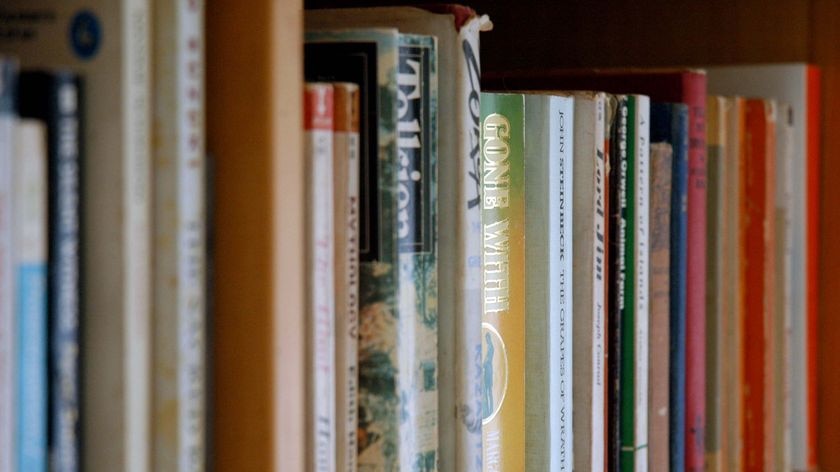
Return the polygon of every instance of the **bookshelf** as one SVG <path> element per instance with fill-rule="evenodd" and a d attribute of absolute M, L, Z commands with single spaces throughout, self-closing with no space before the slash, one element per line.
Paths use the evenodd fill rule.
<path fill-rule="evenodd" d="M 840 3 L 832 0 L 786 0 L 767 2 L 761 0 L 693 2 L 686 0 L 613 1 L 608 5 L 598 2 L 549 2 L 530 0 L 511 2 L 474 0 L 467 3 L 478 11 L 489 15 L 494 24 L 494 31 L 482 35 L 482 70 L 490 71 L 532 67 L 580 67 L 700 65 L 769 62 L 812 62 L 822 68 L 822 152 L 819 262 L 818 376 L 819 460 L 822 470 L 840 470 L 840 405 L 835 400 L 840 390 L 840 378 L 836 374 L 840 359 L 833 351 L 840 332 L 840 318 L 835 316 L 840 297 L 840 245 L 830 244 L 840 231 L 840 220 L 836 219 L 834 204 L 840 200 L 840 187 L 835 182 L 840 176 L 840 134 L 834 131 L 840 124 Z M 356 1 L 306 0 L 306 8 L 417 3 L 399 0 Z"/>

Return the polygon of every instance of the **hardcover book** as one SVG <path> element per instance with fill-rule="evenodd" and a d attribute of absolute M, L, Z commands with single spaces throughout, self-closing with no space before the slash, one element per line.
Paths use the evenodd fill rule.
<path fill-rule="evenodd" d="M 791 280 L 790 303 L 793 309 L 791 321 L 791 363 L 789 373 L 791 381 L 791 433 L 792 467 L 796 470 L 812 470 L 816 468 L 817 421 L 816 348 L 816 324 L 818 293 L 819 258 L 818 254 L 820 173 L 820 71 L 816 66 L 799 63 L 709 67 L 709 91 L 715 93 L 773 98 L 791 105 L 794 125 L 793 144 L 794 157 L 790 174 L 793 181 L 790 212 L 791 226 L 791 273 L 800 275 Z"/>
<path fill-rule="evenodd" d="M 399 268 L 397 238 L 397 176 L 400 169 L 397 138 L 398 98 L 397 94 L 398 48 L 398 32 L 394 29 L 311 31 L 306 33 L 304 76 L 309 80 L 356 82 L 360 90 L 360 129 L 365 131 L 360 135 L 360 198 L 359 371 L 358 466 L 360 470 L 393 469 L 399 467 L 401 458 L 400 413 L 406 397 L 399 387 L 403 385 L 401 365 L 401 348 L 410 349 L 410 345 L 399 346 Z"/>
<path fill-rule="evenodd" d="M 307 200 L 308 204 L 306 222 L 307 246 L 307 330 L 308 344 L 306 365 L 309 373 L 307 384 L 307 470 L 330 472 L 336 470 L 335 359 L 335 326 L 333 204 L 333 86 L 327 83 L 306 83 L 304 95 L 304 127 L 305 133 L 304 150 L 307 168 Z"/>
<path fill-rule="evenodd" d="M 358 344 L 359 314 L 358 310 L 359 282 L 358 270 L 359 212 L 359 88 L 356 84 L 345 82 L 332 83 L 334 96 L 333 163 L 334 228 L 335 302 L 336 426 L 336 470 L 344 472 L 357 470 L 357 457 L 358 447 L 356 426 L 358 417 Z"/>
<path fill-rule="evenodd" d="M 47 470 L 47 381 L 47 188 L 47 140 L 45 123 L 34 119 L 23 119 L 16 125 L 15 152 L 13 163 L 14 191 L 13 237 L 15 273 L 14 292 L 16 336 L 15 351 L 15 382 L 14 405 L 16 410 L 14 444 L 14 452 L 3 450 L 3 454 L 15 454 L 13 460 L 16 470 Z"/>
<path fill-rule="evenodd" d="M 570 96 L 526 94 L 524 98 L 525 122 L 530 124 L 525 129 L 524 185 L 525 189 L 525 264 L 528 269 L 525 275 L 525 413 L 526 433 L 525 470 L 563 471 L 573 469 L 573 400 L 572 349 L 573 319 L 572 260 L 574 223 L 568 202 L 572 199 L 574 166 L 572 154 L 574 147 L 574 98 Z"/>
<path fill-rule="evenodd" d="M 83 284 L 82 355 L 86 364 L 82 372 L 82 407 L 83 463 L 86 471 L 144 471 L 151 467 L 150 410 L 152 340 L 151 331 L 151 172 L 150 25 L 149 0 L 95 1 L 14 0 L 5 2 L 0 31 L 29 31 L 29 34 L 0 34 L 0 52 L 17 55 L 25 67 L 66 67 L 84 76 L 86 88 L 97 92 L 82 96 L 87 125 L 84 130 L 85 164 L 82 168 L 83 236 Z"/>
<path fill-rule="evenodd" d="M 670 348 L 670 228 L 673 147 L 667 142 L 650 142 L 650 279 L 649 294 L 650 306 L 649 367 L 648 446 L 649 469 L 657 471 L 669 469 L 669 389 L 664 387 L 669 386 Z"/>
<path fill-rule="evenodd" d="M 205 153 L 204 116 L 204 1 L 178 2 L 155 0 L 153 4 L 155 25 L 153 41 L 154 73 L 154 220 L 155 224 L 154 259 L 153 340 L 154 338 L 152 409 L 153 456 L 152 469 L 188 472 L 206 469 L 206 319 L 206 260 Z"/>
<path fill-rule="evenodd" d="M 703 70 L 685 69 L 606 69 L 584 70 L 537 69 L 485 74 L 482 79 L 485 86 L 504 88 L 541 89 L 595 89 L 613 93 L 636 93 L 648 95 L 652 100 L 685 103 L 689 106 L 689 169 L 687 191 L 686 257 L 688 270 L 685 275 L 687 287 L 685 294 L 687 335 L 685 339 L 686 350 L 685 369 L 686 394 L 685 407 L 687 422 L 684 428 L 685 467 L 691 471 L 700 471 L 704 466 L 705 454 L 704 441 L 705 419 L 705 249 L 706 232 L 705 157 L 706 148 L 705 137 L 706 75 Z"/>
<path fill-rule="evenodd" d="M 670 347 L 669 368 L 669 429 L 670 471 L 681 471 L 685 469 L 685 404 L 686 386 L 685 382 L 686 330 L 686 291 L 687 211 L 689 120 L 689 108 L 686 104 L 654 102 L 651 107 L 651 142 L 662 142 L 671 144 L 673 153 L 671 179 L 670 213 L 669 298 L 669 343 Z"/>
<path fill-rule="evenodd" d="M 16 133 L 16 102 L 17 90 L 16 86 L 18 71 L 17 62 L 0 54 L 0 450 L 9 452 L 0 455 L 0 472 L 12 472 L 14 468 L 13 455 L 15 415 L 14 403 L 14 349 L 15 333 L 13 292 L 14 288 L 13 233 L 12 221 L 14 209 L 13 201 L 14 183 L 12 160 L 15 153 L 14 140 Z"/>
<path fill-rule="evenodd" d="M 607 268 L 606 253 L 607 223 L 606 205 L 608 188 L 607 184 L 605 146 L 609 132 L 609 108 L 611 97 L 599 92 L 575 92 L 572 218 L 573 222 L 573 258 L 575 262 L 572 274 L 574 315 L 573 320 L 573 374 L 574 468 L 580 470 L 604 470 L 605 436 L 606 334 L 606 288 Z"/>
<path fill-rule="evenodd" d="M 455 5 L 441 5 L 424 8 L 390 7 L 313 10 L 306 12 L 307 26 L 314 28 L 362 27 L 398 27 L 402 32 L 438 36 L 438 68 L 439 84 L 438 117 L 439 126 L 438 197 L 439 224 L 438 259 L 438 318 L 439 466 L 444 471 L 478 472 L 481 468 L 481 334 L 479 329 L 481 314 L 480 220 L 479 173 L 480 151 L 478 101 L 480 90 L 479 32 L 491 28 L 489 21 L 468 8 Z"/>
<path fill-rule="evenodd" d="M 525 267 L 524 227 L 525 223 L 524 157 L 525 151 L 524 97 L 520 94 L 482 93 L 480 106 L 482 129 L 481 137 L 482 163 L 481 174 L 482 196 L 482 264 L 483 272 L 482 295 L 482 352 L 483 374 L 482 392 L 483 404 L 483 470 L 525 470 L 526 458 L 525 433 L 525 289 L 524 285 Z"/>
<path fill-rule="evenodd" d="M 23 71 L 19 83 L 19 113 L 23 117 L 40 119 L 46 123 L 47 145 L 48 276 L 47 311 L 48 337 L 49 413 L 48 444 L 51 470 L 72 471 L 80 469 L 80 385 L 79 328 L 81 301 L 80 266 L 81 259 L 80 242 L 81 203 L 80 198 L 80 160 L 83 125 L 81 121 L 80 78 L 71 72 Z"/>

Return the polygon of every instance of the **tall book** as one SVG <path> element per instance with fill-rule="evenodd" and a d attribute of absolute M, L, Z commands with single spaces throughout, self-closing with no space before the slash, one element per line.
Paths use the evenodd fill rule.
<path fill-rule="evenodd" d="M 669 385 L 670 349 L 670 237 L 673 146 L 667 142 L 650 142 L 650 223 L 650 272 L 649 297 L 650 303 L 649 334 L 649 360 L 648 445 L 649 469 L 654 470 L 669 470 L 669 391 L 665 386 Z"/>
<path fill-rule="evenodd" d="M 333 86 L 326 83 L 306 83 L 304 95 L 304 129 L 306 135 L 304 145 L 307 173 L 307 215 L 306 219 L 307 253 L 307 299 L 306 306 L 308 347 L 306 357 L 307 377 L 307 447 L 306 470 L 329 472 L 336 470 L 335 359 L 335 326 L 333 215 Z"/>
<path fill-rule="evenodd" d="M 80 383 L 79 326 L 81 302 L 80 265 L 81 254 L 80 245 L 80 190 L 80 162 L 82 130 L 80 100 L 80 78 L 70 71 L 23 71 L 19 83 L 19 112 L 21 116 L 40 119 L 46 123 L 48 161 L 47 165 L 48 257 L 48 290 L 47 301 L 49 338 L 49 414 L 48 443 L 51 468 L 58 471 L 72 471 L 80 469 Z"/>
<path fill-rule="evenodd" d="M 31 35 L 4 35 L 0 40 L 0 51 L 17 55 L 23 65 L 35 67 L 63 66 L 85 76 L 86 87 L 97 92 L 84 95 L 83 106 L 88 125 L 84 129 L 85 165 L 82 170 L 83 231 L 83 319 L 79 320 L 85 342 L 81 346 L 86 365 L 82 372 L 82 403 L 83 467 L 90 471 L 147 470 L 151 465 L 150 427 L 151 353 L 151 174 L 150 23 L 149 0 L 85 1 L 16 0 L 7 2 L 0 26 L 5 30 L 29 30 Z M 37 21 L 30 13 L 34 8 L 42 12 L 37 18 L 51 17 L 51 21 Z"/>
<path fill-rule="evenodd" d="M 154 341 L 152 410 L 153 454 L 152 468 L 158 470 L 189 471 L 205 469 L 206 461 L 205 419 L 206 411 L 205 351 L 206 347 L 206 286 L 205 282 L 206 220 L 205 194 L 204 1 L 183 2 L 155 1 L 153 46 L 154 68 L 154 210 L 155 236 L 153 248 L 154 260 L 153 337 Z"/>
<path fill-rule="evenodd" d="M 426 9 L 407 7 L 356 8 L 306 11 L 307 26 L 314 28 L 362 27 L 396 27 L 405 33 L 432 35 L 438 37 L 439 115 L 438 207 L 439 217 L 438 310 L 441 315 L 438 320 L 439 462 L 441 470 L 475 472 L 481 469 L 481 366 L 480 307 L 481 267 L 479 166 L 480 154 L 478 102 L 480 90 L 479 32 L 491 28 L 489 21 L 468 8 L 455 5 L 440 5 Z"/>
<path fill-rule="evenodd" d="M 333 151 L 334 264 L 335 316 L 336 458 L 336 471 L 351 472 L 357 470 L 357 457 L 358 379 L 359 281 L 358 267 L 359 259 L 359 127 L 360 117 L 359 86 L 352 83 L 338 82 L 333 84 L 334 102 Z"/>
<path fill-rule="evenodd" d="M 397 177 L 400 167 L 397 145 L 397 127 L 398 105 L 397 84 L 399 41 L 396 29 L 308 31 L 306 35 L 305 56 L 305 77 L 309 80 L 354 82 L 359 86 L 361 107 L 360 172 L 360 196 L 359 367 L 358 469 L 393 469 L 400 466 L 402 439 L 400 435 L 401 409 L 406 403 L 405 393 L 398 388 L 402 386 L 401 355 L 411 349 L 412 345 L 399 346 L 400 318 L 397 231 Z"/>
<path fill-rule="evenodd" d="M 574 166 L 572 152 L 574 148 L 574 96 L 526 94 L 524 98 L 525 122 L 531 124 L 525 128 L 524 184 L 525 188 L 525 263 L 528 270 L 525 276 L 525 439 L 527 446 L 525 453 L 525 470 L 546 470 L 550 471 L 573 470 L 573 375 L 572 366 L 573 304 L 572 271 L 574 222 L 568 202 L 572 201 Z"/>
<path fill-rule="evenodd" d="M 13 234 L 12 217 L 14 209 L 13 200 L 14 180 L 12 162 L 14 151 L 14 137 L 16 133 L 16 84 L 18 72 L 17 62 L 0 54 L 0 450 L 8 452 L 0 455 L 0 472 L 13 472 L 14 468 L 13 455 L 14 419 L 15 411 L 13 402 L 15 381 L 14 376 L 14 347 L 15 335 L 13 291 L 14 287 Z"/>
<path fill-rule="evenodd" d="M 726 173 L 729 169 L 727 150 L 726 99 L 720 96 L 709 96 L 707 100 L 707 244 L 707 289 L 706 294 L 707 328 L 706 365 L 707 373 L 706 396 L 707 427 L 705 432 L 707 457 L 707 466 L 711 472 L 724 470 L 721 440 L 721 430 L 726 419 L 723 415 L 723 363 L 730 361 L 723 356 L 724 323 L 723 319 L 724 291 L 724 239 L 726 219 L 723 198 L 724 187 L 727 182 Z"/>
<path fill-rule="evenodd" d="M 771 467 L 774 450 L 772 429 L 775 419 L 772 388 L 774 377 L 772 357 L 774 324 L 774 229 L 773 214 L 775 210 L 774 189 L 775 133 L 776 107 L 774 102 L 750 98 L 746 103 L 746 124 L 745 131 L 746 151 L 743 157 L 741 180 L 741 249 L 743 256 L 741 268 L 741 290 L 743 335 L 743 410 L 742 415 L 744 444 L 743 451 L 743 471 L 759 471 Z"/>
<path fill-rule="evenodd" d="M 481 174 L 482 196 L 482 264 L 483 272 L 482 295 L 483 429 L 483 470 L 525 470 L 525 315 L 525 246 L 524 236 L 525 214 L 524 161 L 525 148 L 524 97 L 520 94 L 482 93 L 480 106 L 482 128 L 481 139 L 482 161 Z"/>
<path fill-rule="evenodd" d="M 604 470 L 605 436 L 606 328 L 606 288 L 607 266 L 606 256 L 607 226 L 606 202 L 607 198 L 606 151 L 605 146 L 609 132 L 609 98 L 605 93 L 592 92 L 575 93 L 572 215 L 574 244 L 572 249 L 574 264 L 572 275 L 573 321 L 573 384 L 574 468 L 580 470 Z"/>
<path fill-rule="evenodd" d="M 687 199 L 689 166 L 688 155 L 689 133 L 689 110 L 687 104 L 656 102 L 651 105 L 651 142 L 661 142 L 670 144 L 673 152 L 671 173 L 669 257 L 669 342 L 670 347 L 668 392 L 670 471 L 682 471 L 685 467 L 685 371 L 686 301 L 687 249 Z"/>
<path fill-rule="evenodd" d="M 214 205 L 210 214 L 215 286 L 213 291 L 212 368 L 213 387 L 211 395 L 212 461 L 217 471 L 249 470 L 272 471 L 302 470 L 305 466 L 305 278 L 305 163 L 303 157 L 303 120 L 302 1 L 248 0 L 237 2 L 207 2 L 207 95 L 214 98 L 208 102 L 207 128 L 208 152 L 213 158 Z"/>
<path fill-rule="evenodd" d="M 725 359 L 721 391 L 725 397 L 722 403 L 722 417 L 726 419 L 721 430 L 720 446 L 725 468 L 729 470 L 741 470 L 743 438 L 741 417 L 743 409 L 742 381 L 743 369 L 742 354 L 744 337 L 743 333 L 740 282 L 741 262 L 742 261 L 740 215 L 743 155 L 746 151 L 746 114 L 745 99 L 737 97 L 727 99 L 725 122 L 727 137 L 725 153 L 727 157 L 722 172 L 724 179 L 721 196 L 725 218 L 722 237 L 723 265 L 721 273 L 724 278 L 721 284 L 725 291 L 719 295 L 723 298 L 722 332 L 724 336 L 722 342 L 723 348 L 721 356 Z"/>
<path fill-rule="evenodd" d="M 47 364 L 47 177 L 47 141 L 45 123 L 34 119 L 22 119 L 16 127 L 15 150 L 12 163 L 14 178 L 14 213 L 12 217 L 15 273 L 14 290 L 16 340 L 15 344 L 15 410 L 14 464 L 17 470 L 47 470 L 47 387 L 48 383 Z"/>
<path fill-rule="evenodd" d="M 791 170 L 793 189 L 791 196 L 791 272 L 800 275 L 792 280 L 790 299 L 793 311 L 791 322 L 791 393 L 792 465 L 795 470 L 812 470 L 816 468 L 817 420 L 817 335 L 816 328 L 819 263 L 818 253 L 820 174 L 820 71 L 816 66 L 799 63 L 712 67 L 708 69 L 709 92 L 731 95 L 743 95 L 773 98 L 791 105 L 794 125 L 793 146 L 795 154 Z"/>
<path fill-rule="evenodd" d="M 585 70 L 537 69 L 486 74 L 481 80 L 488 86 L 542 89 L 573 88 L 596 89 L 614 93 L 635 93 L 648 95 L 654 101 L 686 103 L 689 107 L 689 168 L 687 190 L 686 263 L 690 269 L 686 273 L 686 348 L 685 371 L 686 393 L 685 408 L 687 421 L 684 429 L 685 467 L 689 470 L 701 470 L 704 466 L 705 392 L 705 261 L 706 218 L 705 173 L 705 125 L 706 75 L 702 70 L 684 69 L 607 69 Z"/>

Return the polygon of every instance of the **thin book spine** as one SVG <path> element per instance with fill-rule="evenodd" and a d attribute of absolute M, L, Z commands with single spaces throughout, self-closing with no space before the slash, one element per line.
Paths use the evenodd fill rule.
<path fill-rule="evenodd" d="M 525 335 L 524 278 L 524 105 L 522 95 L 483 93 L 481 97 L 482 137 L 482 260 L 483 276 L 482 289 L 483 431 L 483 470 L 525 470 L 524 339 Z"/>
<path fill-rule="evenodd" d="M 161 470 L 197 471 L 205 468 L 205 311 L 205 191 L 203 20 L 203 1 L 185 2 L 157 2 L 155 6 L 155 30 L 154 45 L 156 94 L 154 103 L 155 145 L 154 219 L 155 223 L 153 327 L 154 350 L 153 365 L 153 468 Z"/>
<path fill-rule="evenodd" d="M 13 162 L 15 205 L 13 218 L 15 257 L 15 286 L 14 293 L 16 324 L 15 395 L 16 425 L 14 460 L 17 469 L 26 471 L 47 469 L 47 307 L 47 187 L 46 165 L 47 157 L 47 139 L 44 122 L 32 119 L 23 119 L 17 123 L 16 149 Z"/>
<path fill-rule="evenodd" d="M 333 84 L 334 94 L 334 150 L 333 155 L 334 185 L 335 303 L 336 415 L 336 462 L 338 472 L 356 472 L 357 466 L 358 373 L 358 289 L 359 176 L 359 87 L 354 83 L 339 82 Z"/>
<path fill-rule="evenodd" d="M 333 151 L 333 87 L 328 83 L 306 83 L 304 104 L 305 154 L 307 169 L 307 191 L 308 209 L 306 219 L 307 247 L 307 321 L 309 336 L 309 350 L 307 362 L 309 373 L 308 388 L 309 408 L 307 469 L 320 472 L 334 472 L 336 468 L 335 437 L 335 359 L 334 352 L 335 340 L 334 323 L 335 319 L 333 245 L 333 175 L 332 171 Z"/>
<path fill-rule="evenodd" d="M 14 326 L 13 277 L 14 272 L 12 222 L 14 208 L 13 201 L 13 176 L 12 157 L 14 153 L 16 94 L 17 64 L 10 59 L 0 56 L 0 450 L 8 452 L 0 455 L 0 472 L 13 472 L 14 468 L 13 456 L 14 416 L 14 378 L 13 361 L 15 324 Z"/>
<path fill-rule="evenodd" d="M 635 173 L 636 239 L 633 249 L 636 254 L 633 268 L 635 280 L 634 297 L 635 310 L 634 349 L 634 407 L 635 411 L 633 444 L 635 457 L 634 470 L 644 472 L 648 471 L 648 400 L 649 390 L 648 379 L 649 357 L 648 343 L 649 333 L 649 287 L 650 221 L 649 216 L 650 200 L 650 130 L 650 100 L 648 96 L 636 95 L 634 99 L 636 107 L 634 117 L 635 137 L 634 141 L 635 153 Z"/>

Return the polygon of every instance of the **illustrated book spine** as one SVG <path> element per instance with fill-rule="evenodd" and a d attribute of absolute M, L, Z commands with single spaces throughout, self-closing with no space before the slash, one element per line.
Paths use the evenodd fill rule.
<path fill-rule="evenodd" d="M 524 343 L 525 339 L 524 272 L 524 151 L 524 99 L 523 95 L 482 93 L 481 99 L 482 145 L 482 258 L 483 278 L 482 287 L 483 431 L 483 471 L 525 470 L 525 400 Z"/>

